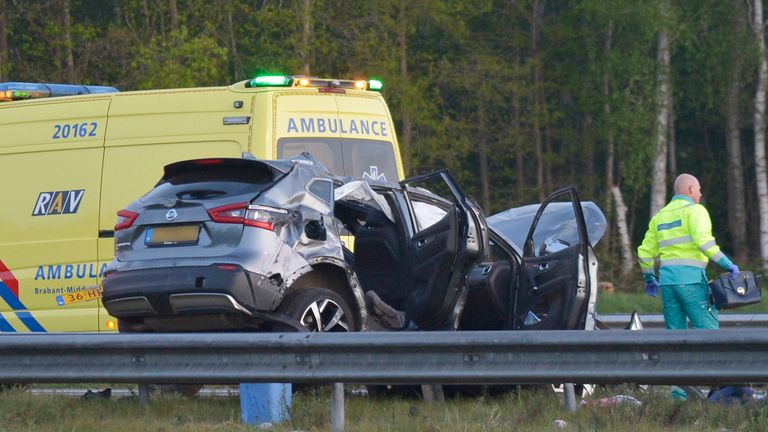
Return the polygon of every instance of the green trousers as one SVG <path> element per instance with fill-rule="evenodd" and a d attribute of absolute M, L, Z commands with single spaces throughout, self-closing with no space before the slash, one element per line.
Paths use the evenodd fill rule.
<path fill-rule="evenodd" d="M 687 320 L 690 320 L 693 329 L 719 329 L 718 310 L 709 301 L 709 288 L 704 282 L 695 284 L 661 285 L 662 301 L 666 329 L 688 329 Z"/>

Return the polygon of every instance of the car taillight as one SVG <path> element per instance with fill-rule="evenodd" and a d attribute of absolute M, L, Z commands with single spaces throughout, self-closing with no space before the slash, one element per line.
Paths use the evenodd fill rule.
<path fill-rule="evenodd" d="M 246 212 L 246 207 L 249 203 L 242 202 L 238 203 L 230 204 L 214 208 L 208 210 L 209 215 L 214 222 L 225 223 L 242 223 Z"/>
<path fill-rule="evenodd" d="M 126 229 L 132 226 L 132 225 L 139 215 L 139 213 L 134 212 L 127 210 L 120 210 L 117 214 L 117 222 L 113 229 L 116 231 Z"/>
<path fill-rule="evenodd" d="M 288 210 L 260 205 L 249 205 L 244 221 L 244 225 L 262 228 L 270 230 L 274 230 L 274 226 L 281 223 L 289 221 L 290 217 Z"/>
<path fill-rule="evenodd" d="M 274 226 L 290 220 L 290 216 L 287 210 L 260 205 L 249 205 L 246 203 L 236 203 L 218 207 L 208 210 L 209 215 L 214 222 L 225 223 L 236 223 L 270 230 L 274 230 Z"/>

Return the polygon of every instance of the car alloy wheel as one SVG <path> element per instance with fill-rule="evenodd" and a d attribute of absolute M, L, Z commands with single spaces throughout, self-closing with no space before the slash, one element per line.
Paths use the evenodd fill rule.
<path fill-rule="evenodd" d="M 311 331 L 328 332 L 340 331 L 349 332 L 349 327 L 346 315 L 342 307 L 337 303 L 329 299 L 322 299 L 311 303 L 304 311 L 301 316 L 299 321 Z"/>
<path fill-rule="evenodd" d="M 303 288 L 290 293 L 283 301 L 279 308 L 280 312 L 296 319 L 310 332 L 347 332 L 355 330 L 354 318 L 347 304 L 339 294 L 326 288 Z"/>

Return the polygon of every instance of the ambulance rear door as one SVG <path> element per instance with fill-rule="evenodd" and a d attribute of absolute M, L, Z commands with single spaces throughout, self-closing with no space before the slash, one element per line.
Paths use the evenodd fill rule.
<path fill-rule="evenodd" d="M 4 136 L 0 145 L 0 183 L 4 189 L 4 209 L 0 220 L 0 332 L 96 331 L 97 325 L 98 297 L 77 295 L 98 285 L 97 244 L 101 172 L 107 111 L 110 101 L 108 97 L 62 98 L 12 103 L 0 105 L 0 127 Z"/>

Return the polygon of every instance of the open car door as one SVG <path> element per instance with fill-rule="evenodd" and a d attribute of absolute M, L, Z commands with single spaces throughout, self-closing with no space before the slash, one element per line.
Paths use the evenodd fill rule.
<path fill-rule="evenodd" d="M 406 301 L 406 314 L 422 330 L 454 329 L 466 297 L 465 275 L 468 269 L 478 261 L 486 249 L 488 238 L 485 220 L 479 207 L 464 194 L 448 171 L 442 170 L 429 174 L 404 180 L 400 184 L 411 216 L 413 232 L 408 241 L 406 253 L 410 287 L 410 293 Z"/>
<path fill-rule="evenodd" d="M 515 305 L 515 329 L 559 330 L 583 329 L 586 316 L 586 307 L 589 300 L 590 275 L 588 267 L 589 242 L 581 204 L 575 188 L 569 187 L 554 192 L 542 203 L 534 219 L 523 247 L 522 265 L 518 274 L 518 287 Z"/>

